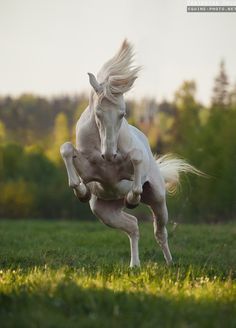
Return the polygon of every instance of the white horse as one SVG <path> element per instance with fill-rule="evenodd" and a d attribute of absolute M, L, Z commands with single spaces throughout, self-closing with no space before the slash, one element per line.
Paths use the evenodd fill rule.
<path fill-rule="evenodd" d="M 168 238 L 166 226 L 168 219 L 168 214 L 166 204 L 166 191 L 173 189 L 179 181 L 179 172 L 188 172 L 199 174 L 199 171 L 184 161 L 166 156 L 157 159 L 153 156 L 146 136 L 138 129 L 128 124 L 125 118 L 126 111 L 124 97 L 124 93 L 130 90 L 137 76 L 140 67 L 133 67 L 133 47 L 125 40 L 116 55 L 103 65 L 96 78 L 93 74 L 89 73 L 89 79 L 92 89 L 88 106 L 83 113 L 77 123 L 76 130 L 76 148 L 69 141 L 62 145 L 60 150 L 68 173 L 69 185 L 74 191 L 79 200 L 83 202 L 89 202 L 92 212 L 105 224 L 110 227 L 122 230 L 127 234 L 130 240 L 131 256 L 130 267 L 140 265 L 138 244 L 139 238 L 139 229 L 137 219 L 124 211 L 124 207 L 133 208 L 142 202 L 150 206 L 154 216 L 154 231 L 155 237 L 163 252 L 167 264 L 171 264 L 172 258 L 168 244 Z"/>

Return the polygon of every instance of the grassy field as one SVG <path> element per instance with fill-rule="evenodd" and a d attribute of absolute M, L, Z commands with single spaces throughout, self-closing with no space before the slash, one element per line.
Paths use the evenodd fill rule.
<path fill-rule="evenodd" d="M 152 225 L 148 223 L 140 225 L 141 232 L 140 251 L 142 265 L 141 269 L 129 269 L 129 251 L 128 238 L 120 232 L 108 228 L 97 222 L 82 223 L 78 222 L 14 221 L 0 221 L 0 327 L 99 327 L 103 328 L 112 327 L 236 327 L 236 289 L 235 276 L 236 254 L 236 225 L 178 225 L 175 231 L 169 224 L 170 244 L 175 262 L 172 268 L 166 267 L 162 254 L 153 237 Z"/>

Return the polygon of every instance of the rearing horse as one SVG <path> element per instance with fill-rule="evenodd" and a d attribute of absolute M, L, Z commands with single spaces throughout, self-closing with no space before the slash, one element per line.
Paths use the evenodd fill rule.
<path fill-rule="evenodd" d="M 124 98 L 124 94 L 131 89 L 139 71 L 139 67 L 133 67 L 133 47 L 125 40 L 116 55 L 103 65 L 96 78 L 93 74 L 89 73 L 89 80 L 92 87 L 88 106 L 82 114 L 76 125 L 76 148 L 69 141 L 62 145 L 60 150 L 68 173 L 69 185 L 74 191 L 79 200 L 83 202 L 89 202 L 92 212 L 105 224 L 110 227 L 122 230 L 127 234 L 130 240 L 131 254 L 131 267 L 140 265 L 138 244 L 139 238 L 139 229 L 137 219 L 124 211 L 124 207 L 133 208 L 142 202 L 150 206 L 154 216 L 154 231 L 155 237 L 163 252 L 167 264 L 172 263 L 172 257 L 169 249 L 166 225 L 168 220 L 168 214 L 166 204 L 166 192 L 177 184 L 179 180 L 179 173 L 188 172 L 199 174 L 199 171 L 181 159 L 177 159 L 164 156 L 157 160 L 152 153 L 147 138 L 141 131 L 129 124 L 125 118 L 126 110 Z"/>

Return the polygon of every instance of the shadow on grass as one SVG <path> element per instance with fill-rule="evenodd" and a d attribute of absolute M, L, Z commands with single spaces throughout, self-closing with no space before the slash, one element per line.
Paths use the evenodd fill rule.
<path fill-rule="evenodd" d="M 235 327 L 235 318 L 234 314 L 235 306 L 232 302 L 225 302 L 217 300 L 211 300 L 205 299 L 197 300 L 191 297 L 181 296 L 169 298 L 164 296 L 150 295 L 140 292 L 136 293 L 116 292 L 106 289 L 84 289 L 72 282 L 58 285 L 53 291 L 45 290 L 40 290 L 31 292 L 23 287 L 17 292 L 5 293 L 0 294 L 0 320 L 2 328 L 9 327 L 102 327 L 172 327 Z"/>

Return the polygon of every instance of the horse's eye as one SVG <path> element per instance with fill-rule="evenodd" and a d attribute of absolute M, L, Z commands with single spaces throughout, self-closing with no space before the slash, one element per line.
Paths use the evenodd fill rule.
<path fill-rule="evenodd" d="M 125 115 L 125 113 L 120 113 L 119 117 L 120 115 L 120 118 L 123 118 Z"/>

